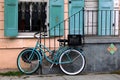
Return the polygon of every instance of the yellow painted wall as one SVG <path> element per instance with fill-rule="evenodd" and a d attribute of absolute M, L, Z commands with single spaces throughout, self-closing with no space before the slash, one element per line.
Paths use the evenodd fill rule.
<path fill-rule="evenodd" d="M 17 57 L 20 51 L 22 50 L 26 47 L 34 47 L 36 40 L 37 39 L 23 39 L 13 38 L 9 38 L 4 36 L 4 0 L 0 0 L 0 71 L 6 69 L 17 69 L 17 67 L 16 63 Z M 64 5 L 65 3 L 65 11 L 64 9 L 65 16 L 65 20 L 68 16 L 68 8 L 67 3 L 68 5 L 68 0 L 65 0 Z M 67 26 L 67 21 L 65 25 Z M 51 42 L 53 41 L 52 39 Z M 48 43 L 47 45 L 49 46 Z M 54 46 L 53 44 L 52 46 Z"/>

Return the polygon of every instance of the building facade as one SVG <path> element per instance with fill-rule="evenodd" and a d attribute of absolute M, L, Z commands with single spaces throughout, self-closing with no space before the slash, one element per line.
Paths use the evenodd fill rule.
<path fill-rule="evenodd" d="M 70 33 L 71 34 L 78 34 L 79 32 L 78 30 L 80 29 L 80 33 L 85 35 L 85 45 L 83 49 L 87 64 L 85 68 L 86 73 L 87 72 L 94 72 L 109 71 L 118 70 L 120 66 L 120 57 L 119 59 L 120 54 L 119 45 L 120 43 L 119 38 L 120 40 L 119 28 L 119 24 L 120 4 L 119 6 L 120 1 L 118 0 L 49 0 L 0 0 L 0 69 L 17 69 L 17 65 L 16 63 L 17 57 L 21 50 L 22 50 L 28 47 L 33 47 L 35 44 L 36 40 L 33 36 L 34 32 L 40 31 L 43 32 L 49 33 L 49 37 L 54 35 L 55 33 L 52 32 L 56 32 L 56 36 L 58 34 L 62 36 L 63 34 L 67 35 L 69 33 L 66 30 L 69 26 L 70 30 L 69 31 Z M 46 32 L 53 26 L 60 23 L 60 21 L 64 21 L 65 19 L 64 26 L 60 24 L 61 31 L 57 31 L 53 30 L 54 31 Z M 112 43 L 116 49 L 114 54 L 113 55 L 109 52 L 108 48 L 109 48 Z M 53 38 L 49 38 L 51 39 L 50 47 L 58 46 L 58 44 L 54 45 L 53 46 L 54 41 Z M 36 9 L 36 5 L 39 5 L 39 11 L 37 6 L 37 8 Z M 36 23 L 37 21 L 42 22 L 40 23 Z M 80 26 L 78 27 L 74 27 L 73 29 L 73 26 Z M 75 13 L 76 13 L 76 15 L 72 17 Z M 38 18 L 38 16 L 44 18 Z M 69 18 L 70 16 L 71 20 L 66 18 Z M 39 27 L 40 24 L 43 27 Z M 48 39 L 46 38 L 46 43 Z M 76 12 L 79 12 L 78 15 Z M 81 14 L 81 12 L 83 13 L 85 14 Z M 37 15 L 35 14 L 40 13 Z M 104 5 L 107 4 L 109 5 Z M 78 17 L 80 18 L 75 18 Z M 75 28 L 75 33 L 74 31 Z"/>

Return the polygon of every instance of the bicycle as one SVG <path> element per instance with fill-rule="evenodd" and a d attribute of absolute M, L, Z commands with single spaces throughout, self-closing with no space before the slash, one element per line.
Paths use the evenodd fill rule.
<path fill-rule="evenodd" d="M 18 54 L 17 62 L 17 66 L 20 72 L 27 74 L 31 74 L 37 71 L 38 69 L 42 64 L 42 60 L 45 59 L 53 65 L 50 66 L 50 70 L 52 68 L 54 64 L 59 65 L 61 70 L 66 74 L 71 75 L 75 75 L 81 73 L 85 66 L 85 58 L 82 53 L 82 49 L 78 49 L 80 50 L 73 48 L 75 47 L 69 46 L 68 45 L 69 43 L 70 45 L 70 41 L 65 39 L 58 39 L 58 40 L 60 43 L 60 47 L 55 51 L 50 50 L 45 46 L 42 44 L 41 45 L 41 41 L 42 37 L 41 36 L 45 36 L 47 36 L 41 33 L 36 33 L 34 35 L 35 38 L 38 38 L 37 42 L 35 47 L 33 48 L 28 48 L 20 52 L 19 56 Z M 50 58 L 46 55 L 46 51 L 50 53 L 48 54 L 52 54 L 56 53 L 54 54 L 52 59 Z M 38 34 L 41 35 L 38 37 L 37 36 Z M 67 43 L 68 43 L 67 46 L 66 43 Z"/>

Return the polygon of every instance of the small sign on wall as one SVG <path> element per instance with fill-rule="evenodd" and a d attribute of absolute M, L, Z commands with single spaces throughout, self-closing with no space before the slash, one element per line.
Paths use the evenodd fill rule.
<path fill-rule="evenodd" d="M 108 52 L 111 52 L 109 53 L 113 55 L 117 50 L 117 47 L 113 44 L 109 44 L 111 45 L 107 48 Z"/>

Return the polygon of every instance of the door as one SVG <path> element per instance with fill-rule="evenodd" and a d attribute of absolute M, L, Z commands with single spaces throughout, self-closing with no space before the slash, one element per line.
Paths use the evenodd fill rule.
<path fill-rule="evenodd" d="M 83 34 L 84 30 L 83 28 L 84 22 L 84 10 L 83 12 L 84 8 L 84 0 L 69 0 L 69 18 L 70 16 L 69 23 L 69 34 Z"/>
<path fill-rule="evenodd" d="M 98 16 L 98 35 L 112 35 L 113 33 L 112 27 L 113 25 L 113 8 L 114 10 L 113 0 L 99 0 L 99 4 L 98 11 L 99 9 Z"/>
<path fill-rule="evenodd" d="M 50 29 L 49 34 L 50 32 L 50 36 L 63 36 L 64 34 L 64 22 L 63 24 L 64 16 L 64 0 L 50 0 L 49 3 L 50 6 L 49 11 L 49 17 L 50 27 L 49 31 Z"/>

